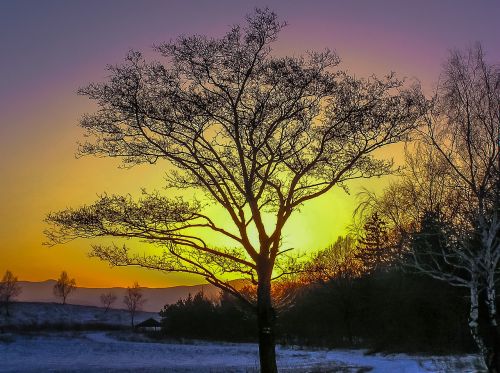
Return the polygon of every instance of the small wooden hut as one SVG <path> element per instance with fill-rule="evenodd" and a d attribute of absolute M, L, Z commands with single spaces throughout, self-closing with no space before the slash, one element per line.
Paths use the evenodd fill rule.
<path fill-rule="evenodd" d="M 154 318 L 150 318 L 136 325 L 136 329 L 140 331 L 156 331 L 160 330 L 161 326 L 160 322 L 154 319 Z"/>

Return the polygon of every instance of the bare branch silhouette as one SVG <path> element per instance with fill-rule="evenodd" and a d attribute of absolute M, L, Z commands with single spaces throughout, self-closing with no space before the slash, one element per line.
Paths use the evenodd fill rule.
<path fill-rule="evenodd" d="M 167 272 L 177 271 L 201 275 L 209 282 L 236 295 L 237 291 L 219 276 L 229 273 L 239 273 L 257 283 L 257 306 L 262 371 L 275 372 L 274 332 L 275 314 L 271 299 L 271 280 L 280 248 L 283 229 L 290 217 L 303 203 L 326 193 L 334 187 L 353 179 L 383 175 L 391 172 L 392 161 L 373 158 L 373 152 L 382 147 L 405 139 L 425 111 L 426 104 L 418 86 L 409 86 L 392 74 L 382 78 L 358 79 L 338 70 L 339 58 L 333 51 L 313 52 L 303 57 L 275 57 L 271 47 L 284 25 L 269 9 L 257 9 L 243 26 L 234 26 L 224 37 L 184 36 L 155 48 L 164 58 L 164 62 L 147 62 L 139 52 L 131 51 L 123 64 L 109 67 L 108 82 L 91 84 L 78 91 L 98 103 L 99 111 L 82 117 L 81 124 L 90 140 L 79 147 L 80 154 L 121 158 L 126 166 L 165 160 L 175 169 L 167 177 L 169 187 L 196 189 L 224 209 L 233 224 L 231 228 L 217 226 L 197 204 L 147 193 L 137 203 L 128 197 L 103 196 L 93 205 L 50 214 L 46 220 L 55 226 L 47 231 L 50 243 L 58 243 L 79 237 L 111 236 L 128 238 L 136 237 L 165 247 L 159 255 L 131 256 L 125 247 L 94 247 L 93 255 L 117 265 L 137 265 Z M 193 228 L 210 230 L 234 241 L 234 249 L 221 249 L 207 244 Z M 272 216 L 273 223 L 265 225 L 264 215 Z M 253 242 L 250 233 L 254 229 L 257 233 L 257 242 Z"/>
<path fill-rule="evenodd" d="M 427 115 L 420 142 L 407 157 L 407 169 L 403 180 L 392 185 L 382 198 L 371 198 L 372 205 L 395 226 L 402 235 L 407 234 L 413 267 L 422 273 L 455 286 L 466 287 L 469 291 L 470 308 L 469 323 L 472 335 L 490 371 L 500 371 L 500 336 L 497 325 L 496 294 L 500 256 L 500 66 L 487 63 L 481 46 L 477 45 L 465 51 L 453 51 L 445 65 L 432 108 Z M 480 327 L 479 310 L 483 290 L 485 294 L 485 307 L 488 311 L 487 324 Z"/>
<path fill-rule="evenodd" d="M 114 302 L 117 300 L 117 296 L 111 292 L 107 292 L 109 293 L 105 293 L 101 294 L 100 299 L 101 302 L 105 309 L 104 313 L 106 313 Z"/>
<path fill-rule="evenodd" d="M 4 305 L 5 311 L 7 316 L 10 316 L 10 310 L 9 306 L 12 301 L 16 297 L 21 294 L 22 290 L 19 284 L 17 277 L 13 275 L 11 271 L 7 270 L 4 275 L 0 283 L 0 304 Z"/>
<path fill-rule="evenodd" d="M 143 294 L 140 285 L 136 281 L 132 287 L 127 287 L 126 295 L 124 297 L 123 301 L 126 306 L 131 318 L 131 325 L 133 329 L 136 323 L 134 323 L 137 312 L 141 310 L 143 305 L 147 300 L 143 298 Z"/>
<path fill-rule="evenodd" d="M 53 291 L 55 296 L 61 298 L 62 304 L 66 304 L 67 297 L 76 290 L 76 283 L 75 279 L 70 279 L 66 271 L 62 271 L 59 278 L 54 286 Z"/>

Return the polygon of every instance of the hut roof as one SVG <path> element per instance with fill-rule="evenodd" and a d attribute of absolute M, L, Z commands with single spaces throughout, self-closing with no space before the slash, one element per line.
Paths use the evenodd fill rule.
<path fill-rule="evenodd" d="M 160 327 L 161 325 L 162 324 L 153 318 L 150 318 L 136 325 L 138 327 Z"/>

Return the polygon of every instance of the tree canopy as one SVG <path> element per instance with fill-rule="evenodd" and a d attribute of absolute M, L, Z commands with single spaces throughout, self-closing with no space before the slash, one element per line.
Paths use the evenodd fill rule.
<path fill-rule="evenodd" d="M 384 78 L 357 79 L 336 68 L 341 59 L 332 51 L 312 52 L 304 57 L 276 57 L 271 54 L 271 45 L 284 25 L 269 10 L 258 10 L 248 17 L 246 27 L 235 26 L 223 37 L 218 39 L 201 36 L 183 36 L 174 41 L 156 46 L 156 50 L 165 58 L 165 62 L 146 62 L 140 52 L 130 52 L 124 64 L 109 67 L 110 77 L 107 82 L 90 84 L 79 92 L 98 102 L 99 110 L 82 118 L 81 125 L 92 139 L 80 147 L 80 153 L 119 157 L 128 165 L 166 159 L 176 168 L 168 174 L 168 186 L 200 189 L 227 211 L 236 229 L 232 230 L 217 226 L 210 217 L 205 215 L 199 202 L 190 202 L 153 193 L 135 201 L 127 196 L 103 196 L 93 205 L 50 214 L 47 220 L 56 227 L 48 232 L 51 242 L 56 243 L 78 237 L 110 236 L 137 237 L 167 245 L 169 255 L 152 258 L 143 264 L 165 270 L 177 269 L 200 274 L 215 282 L 213 273 L 206 271 L 206 264 L 224 264 L 215 267 L 257 276 L 255 264 L 262 255 L 273 263 L 278 255 L 282 230 L 290 215 L 304 203 L 351 179 L 381 175 L 390 172 L 391 161 L 373 158 L 373 150 L 404 139 L 422 113 L 422 96 L 417 86 L 407 87 L 392 74 Z M 198 236 L 194 237 L 188 231 L 194 227 L 210 229 L 233 240 L 235 248 L 225 249 L 210 247 Z M 126 261 L 126 248 L 94 247 L 94 254 L 117 264 Z M 273 214 L 275 223 L 267 228 L 262 221 L 265 212 Z M 251 225 L 258 231 L 258 243 L 252 243 L 248 233 Z"/>
<path fill-rule="evenodd" d="M 258 9 L 247 17 L 245 26 L 234 25 L 221 39 L 202 36 L 183 36 L 155 47 L 163 61 L 147 61 L 140 52 L 130 51 L 123 64 L 109 66 L 109 77 L 106 82 L 89 84 L 78 92 L 97 102 L 98 110 L 83 117 L 80 123 L 90 140 L 79 147 L 80 154 L 121 158 L 126 166 L 165 160 L 169 163 L 167 187 L 201 191 L 208 200 L 222 207 L 232 222 L 232 227 L 220 226 L 207 214 L 199 201 L 187 201 L 158 193 L 145 193 L 139 201 L 126 196 L 103 196 L 94 204 L 50 214 L 46 220 L 54 226 L 46 232 L 52 244 L 80 237 L 109 236 L 140 239 L 160 245 L 164 251 L 158 255 L 132 255 L 126 246 L 94 246 L 92 254 L 115 265 L 137 265 L 153 269 L 193 273 L 247 301 L 221 274 L 234 273 L 249 279 L 259 287 L 257 307 L 263 339 L 272 338 L 271 280 L 282 273 L 273 273 L 280 255 L 283 228 L 290 217 L 304 202 L 320 196 L 352 179 L 384 175 L 391 171 L 392 161 L 374 158 L 373 152 L 382 147 L 405 139 L 425 111 L 426 103 L 418 85 L 407 85 L 393 74 L 380 78 L 359 79 L 337 68 L 341 60 L 334 51 L 311 52 L 299 57 L 277 56 L 272 53 L 272 45 L 285 25 L 269 9 Z M 231 240 L 235 244 L 228 248 L 215 247 L 204 240 L 199 230 L 209 230 Z M 272 224 L 264 224 L 264 214 L 272 216 Z M 263 371 L 275 371 L 275 367 L 263 366 Z M 257 232 L 257 240 L 252 240 L 250 231 Z"/>

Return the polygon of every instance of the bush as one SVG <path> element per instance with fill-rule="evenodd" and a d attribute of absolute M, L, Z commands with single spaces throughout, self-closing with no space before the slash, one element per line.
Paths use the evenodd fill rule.
<path fill-rule="evenodd" d="M 182 299 L 171 305 L 166 305 L 160 313 L 162 320 L 162 331 L 165 336 L 179 338 L 205 339 L 237 342 L 256 341 L 255 328 L 255 317 L 240 305 L 239 301 L 228 295 L 222 295 L 218 303 L 205 298 L 202 292 L 198 292 L 193 298 L 190 294 L 186 299 Z"/>

